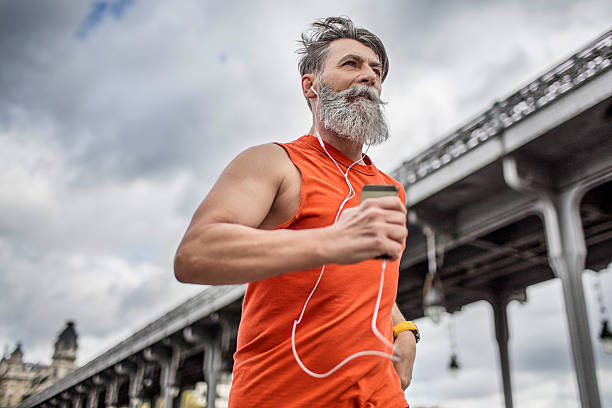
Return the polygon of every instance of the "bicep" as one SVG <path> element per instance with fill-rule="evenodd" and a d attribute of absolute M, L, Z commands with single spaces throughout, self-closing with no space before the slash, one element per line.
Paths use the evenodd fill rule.
<path fill-rule="evenodd" d="M 228 223 L 244 225 L 255 228 L 259 226 L 270 210 L 283 178 L 283 167 L 286 156 L 279 146 L 270 144 L 253 147 L 238 155 L 225 169 L 194 215 L 190 228 L 215 223 Z"/>

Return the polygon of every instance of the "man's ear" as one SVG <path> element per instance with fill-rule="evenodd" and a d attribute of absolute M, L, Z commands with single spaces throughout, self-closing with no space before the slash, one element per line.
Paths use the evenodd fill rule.
<path fill-rule="evenodd" d="M 306 74 L 302 76 L 302 88 L 304 96 L 308 99 L 315 98 L 317 96 L 314 91 L 313 93 L 313 88 L 316 89 L 315 79 L 315 75 L 313 74 Z"/>

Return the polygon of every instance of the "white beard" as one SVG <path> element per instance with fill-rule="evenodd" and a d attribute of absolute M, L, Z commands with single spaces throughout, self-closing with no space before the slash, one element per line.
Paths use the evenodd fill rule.
<path fill-rule="evenodd" d="M 387 140 L 389 136 L 389 128 L 381 108 L 385 103 L 380 99 L 375 89 L 366 85 L 358 85 L 342 91 L 337 92 L 321 81 L 321 87 L 319 103 L 317 107 L 325 128 L 352 142 L 371 145 L 379 144 Z"/>

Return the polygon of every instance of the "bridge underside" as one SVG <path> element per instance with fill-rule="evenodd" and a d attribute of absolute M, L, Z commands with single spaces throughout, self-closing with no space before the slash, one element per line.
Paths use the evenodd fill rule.
<path fill-rule="evenodd" d="M 464 172 L 465 176 L 427 196 L 421 186 L 416 186 L 414 196 L 426 196 L 409 206 L 418 222 L 411 226 L 406 248 L 402 258 L 398 291 L 398 305 L 408 319 L 423 317 L 423 290 L 428 272 L 427 239 L 423 232 L 425 225 L 435 232 L 437 243 L 437 275 L 443 284 L 446 310 L 453 312 L 474 301 L 487 300 L 494 309 L 496 336 L 499 344 L 503 379 L 507 408 L 512 406 L 507 344 L 508 330 L 505 308 L 510 299 L 524 299 L 526 287 L 557 277 L 561 277 L 582 406 L 600 406 L 581 278 L 583 269 L 603 270 L 612 259 L 612 97 L 608 96 L 572 117 L 538 134 L 533 130 L 546 128 L 555 116 L 564 114 L 564 106 L 550 108 L 541 115 L 526 119 L 520 128 L 509 128 L 481 148 L 495 158 L 471 173 L 465 170 L 483 157 L 477 150 L 445 170 L 440 179 L 449 177 L 452 172 Z M 435 173 L 423 184 L 433 186 Z M 514 143 L 523 137 L 525 143 Z"/>
<path fill-rule="evenodd" d="M 507 185 L 504 179 L 502 158 L 433 195 L 412 207 L 421 219 L 433 226 L 444 249 L 438 258 L 438 268 L 445 290 L 447 310 L 453 311 L 478 300 L 486 300 L 491 293 L 524 291 L 526 287 L 556 277 L 548 260 L 546 236 L 543 219 L 533 206 L 535 199 L 517 192 Z M 529 177 L 537 177 L 543 186 L 555 194 L 589 176 L 594 171 L 612 169 L 612 97 L 600 103 L 527 144 L 512 154 L 521 167 L 528 169 Z M 580 214 L 587 248 L 586 268 L 596 271 L 605 268 L 612 259 L 612 181 L 605 181 L 586 192 L 580 202 Z M 422 291 L 428 269 L 426 238 L 417 226 L 409 226 L 410 232 L 400 270 L 398 301 L 401 310 L 411 318 L 423 317 L 422 297 L 414 294 Z"/>

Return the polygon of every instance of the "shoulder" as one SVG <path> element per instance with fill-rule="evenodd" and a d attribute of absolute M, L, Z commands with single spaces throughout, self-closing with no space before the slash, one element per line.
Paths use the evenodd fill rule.
<path fill-rule="evenodd" d="M 259 160 L 263 159 L 278 160 L 282 160 L 286 155 L 282 146 L 276 143 L 266 143 L 264 144 L 258 145 L 250 147 L 240 153 L 237 157 L 246 160 Z"/>
<path fill-rule="evenodd" d="M 272 175 L 277 172 L 282 173 L 290 163 L 284 148 L 274 143 L 267 143 L 248 148 L 240 153 L 230 164 L 229 168 L 239 171 L 246 171 L 254 173 L 264 172 L 268 175 Z"/>

